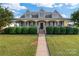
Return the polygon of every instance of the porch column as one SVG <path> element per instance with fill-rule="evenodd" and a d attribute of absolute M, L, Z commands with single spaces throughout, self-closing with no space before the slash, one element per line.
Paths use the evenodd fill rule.
<path fill-rule="evenodd" d="M 44 29 L 46 34 L 46 21 L 44 24 Z"/>
<path fill-rule="evenodd" d="M 53 26 L 53 24 L 54 23 L 50 22 L 50 25 Z"/>
<path fill-rule="evenodd" d="M 34 26 L 33 21 L 31 21 L 31 26 Z"/>
<path fill-rule="evenodd" d="M 52 26 L 54 26 L 54 20 L 52 23 Z"/>
<path fill-rule="evenodd" d="M 63 28 L 64 25 L 64 21 L 61 21 L 60 24 Z"/>
<path fill-rule="evenodd" d="M 26 26 L 26 21 L 24 21 L 24 26 Z"/>
<path fill-rule="evenodd" d="M 40 24 L 41 23 L 37 22 L 37 33 L 39 33 Z"/>
<path fill-rule="evenodd" d="M 37 21 L 35 21 L 35 25 L 37 28 Z"/>
<path fill-rule="evenodd" d="M 57 26 L 57 22 L 55 20 L 54 25 L 55 26 Z"/>
<path fill-rule="evenodd" d="M 39 33 L 39 29 L 37 21 L 35 21 L 35 25 L 34 25 L 37 29 L 37 35 Z"/>
<path fill-rule="evenodd" d="M 64 25 L 64 21 L 62 21 L 62 28 Z"/>
<path fill-rule="evenodd" d="M 59 21 L 57 21 L 57 26 L 59 26 Z"/>
<path fill-rule="evenodd" d="M 36 22 L 37 32 L 38 34 L 39 32 L 39 28 L 40 26 L 39 22 Z"/>
<path fill-rule="evenodd" d="M 21 22 L 17 22 L 19 23 L 19 26 L 21 26 Z"/>
<path fill-rule="evenodd" d="M 29 27 L 29 22 L 27 22 L 27 27 Z"/>
<path fill-rule="evenodd" d="M 48 27 L 48 22 L 46 22 L 46 27 Z"/>

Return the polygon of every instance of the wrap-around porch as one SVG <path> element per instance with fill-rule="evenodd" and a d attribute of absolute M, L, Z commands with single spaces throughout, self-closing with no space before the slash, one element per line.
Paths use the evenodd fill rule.
<path fill-rule="evenodd" d="M 14 25 L 19 27 L 20 26 L 28 27 L 33 26 L 37 27 L 37 33 L 41 32 L 39 31 L 44 31 L 46 34 L 46 27 L 51 26 L 55 27 L 58 26 L 64 26 L 64 21 L 48 21 L 42 20 L 36 21 L 30 20 L 26 21 L 20 20 L 19 21 L 15 21 L 16 24 Z"/>

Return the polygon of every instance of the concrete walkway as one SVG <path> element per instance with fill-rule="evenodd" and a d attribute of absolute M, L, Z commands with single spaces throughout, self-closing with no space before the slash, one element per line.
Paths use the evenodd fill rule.
<path fill-rule="evenodd" d="M 48 48 L 47 45 L 45 37 L 45 34 L 39 34 L 38 41 L 37 49 L 36 54 L 36 56 L 49 56 Z"/>

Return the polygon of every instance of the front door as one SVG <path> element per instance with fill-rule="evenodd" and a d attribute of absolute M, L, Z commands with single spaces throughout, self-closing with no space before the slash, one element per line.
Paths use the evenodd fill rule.
<path fill-rule="evenodd" d="M 43 21 L 39 22 L 38 23 L 37 32 L 40 33 L 46 33 L 46 27 L 45 22 L 41 22 Z"/>
<path fill-rule="evenodd" d="M 44 27 L 43 23 L 40 23 L 40 29 L 43 29 Z"/>
<path fill-rule="evenodd" d="M 43 33 L 41 34 L 45 33 L 45 27 L 44 29 L 45 23 L 44 22 L 40 22 L 39 25 L 40 25 L 39 29 L 39 33 Z"/>

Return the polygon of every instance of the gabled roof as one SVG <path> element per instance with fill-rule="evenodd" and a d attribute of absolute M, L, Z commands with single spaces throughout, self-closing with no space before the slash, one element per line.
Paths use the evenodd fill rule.
<path fill-rule="evenodd" d="M 31 11 L 28 9 L 27 9 L 26 13 L 29 12 Z"/>
<path fill-rule="evenodd" d="M 54 10 L 53 14 L 55 14 L 59 16 L 61 18 L 63 18 L 60 13 L 56 10 Z"/>
<path fill-rule="evenodd" d="M 56 10 L 53 11 L 55 12 L 46 12 L 42 7 L 40 10 L 36 12 L 32 12 L 28 9 L 26 12 L 26 13 L 21 16 L 21 18 L 25 17 L 25 14 L 30 14 L 37 14 L 41 12 L 45 14 L 52 14 L 53 18 L 63 18 L 61 14 Z"/>
<path fill-rule="evenodd" d="M 42 7 L 39 11 L 44 12 L 45 11 Z"/>

